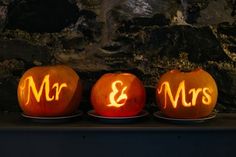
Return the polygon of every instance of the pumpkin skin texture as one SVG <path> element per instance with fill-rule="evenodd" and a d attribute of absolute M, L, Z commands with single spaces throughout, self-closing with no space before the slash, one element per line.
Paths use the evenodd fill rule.
<path fill-rule="evenodd" d="M 209 116 L 213 110 L 216 104 L 218 95 L 218 91 L 217 86 L 215 81 L 210 74 L 203 70 L 199 68 L 195 70 L 190 72 L 181 72 L 177 70 L 173 70 L 162 75 L 157 85 L 156 94 L 157 103 L 163 115 L 173 118 L 193 119 L 205 117 Z"/>
<path fill-rule="evenodd" d="M 81 95 L 82 91 L 80 79 L 79 77 L 73 69 L 67 66 L 63 65 L 56 65 L 54 66 L 44 66 L 34 67 L 26 71 L 23 75 L 18 85 L 18 92 L 17 90 L 19 104 L 21 109 L 23 110 L 24 114 L 31 116 L 48 117 L 63 116 L 73 114 L 78 108 L 81 99 Z"/>
<path fill-rule="evenodd" d="M 95 84 L 92 89 L 91 94 L 91 102 L 93 106 L 96 113 L 103 116 L 110 117 L 127 117 L 134 116 L 140 113 L 144 107 L 146 98 L 145 89 L 142 83 L 135 75 L 128 73 L 107 73 L 102 76 Z"/>

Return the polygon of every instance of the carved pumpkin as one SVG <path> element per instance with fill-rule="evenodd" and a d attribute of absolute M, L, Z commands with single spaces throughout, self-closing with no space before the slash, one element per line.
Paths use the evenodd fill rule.
<path fill-rule="evenodd" d="M 92 88 L 91 97 L 91 102 L 94 108 L 96 113 L 103 116 L 112 117 L 122 117 L 133 116 L 139 114 L 142 110 L 144 108 L 146 96 L 145 93 L 145 89 L 142 83 L 135 75 L 128 73 L 110 73 L 103 75 L 96 83 Z"/>
<path fill-rule="evenodd" d="M 218 93 L 217 86 L 215 81 L 210 74 L 203 70 L 199 68 L 194 71 L 188 72 L 181 72 L 177 70 L 173 70 L 162 75 L 158 83 L 156 93 L 157 102 L 162 113 L 166 116 L 174 118 L 182 118 L 191 119 L 205 117 L 209 115 L 213 110 L 216 104 L 217 100 Z"/>
<path fill-rule="evenodd" d="M 80 102 L 81 96 L 81 91 L 82 93 L 80 79 L 74 70 L 67 66 L 61 65 L 57 65 L 55 66 L 48 66 L 34 67 L 25 72 L 20 81 L 18 87 L 18 98 L 19 104 L 24 113 L 25 114 L 31 116 L 40 116 L 44 117 L 57 116 L 62 116 L 71 114 L 76 111 Z"/>

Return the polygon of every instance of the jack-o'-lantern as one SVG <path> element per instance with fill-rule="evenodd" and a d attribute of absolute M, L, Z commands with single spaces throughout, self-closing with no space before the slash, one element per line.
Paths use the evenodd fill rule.
<path fill-rule="evenodd" d="M 51 117 L 54 116 L 63 116 L 73 114 L 78 108 L 80 101 L 82 92 L 81 87 L 80 78 L 73 69 L 67 66 L 63 65 L 56 65 L 54 66 L 44 66 L 34 67 L 26 71 L 20 80 L 18 87 L 18 98 L 19 104 L 24 113 L 25 114 L 31 116 Z"/>
<path fill-rule="evenodd" d="M 91 96 L 91 102 L 94 108 L 96 113 L 103 116 L 112 117 L 123 117 L 134 116 L 140 113 L 144 107 L 145 105 L 145 101 L 146 97 L 145 93 L 145 89 L 142 83 L 135 75 L 128 73 L 107 73 L 109 74 L 104 74 L 96 83 L 93 87 L 92 89 Z"/>
<path fill-rule="evenodd" d="M 210 74 L 203 70 L 199 68 L 189 72 L 182 72 L 177 70 L 173 70 L 162 75 L 158 83 L 156 93 L 157 102 L 162 114 L 168 117 L 177 118 L 181 118 L 192 119 L 206 117 L 210 115 L 216 105 L 218 93 L 217 86 L 215 81 Z"/>

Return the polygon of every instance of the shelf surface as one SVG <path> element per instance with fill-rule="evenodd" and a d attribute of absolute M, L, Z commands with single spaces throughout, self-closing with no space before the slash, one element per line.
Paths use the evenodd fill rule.
<path fill-rule="evenodd" d="M 20 113 L 5 113 L 0 115 L 0 131 L 24 131 L 28 130 L 43 131 L 43 130 L 48 131 L 52 130 L 53 131 L 112 131 L 236 131 L 236 113 L 218 113 L 214 119 L 209 120 L 202 123 L 180 124 L 176 124 L 161 120 L 156 118 L 151 115 L 142 120 L 137 122 L 124 124 L 120 123 L 116 124 L 103 123 L 94 119 L 90 119 L 85 113 L 81 118 L 68 122 L 60 123 L 40 123 L 29 121 L 22 117 Z"/>
<path fill-rule="evenodd" d="M 219 113 L 215 118 L 203 123 L 193 124 L 174 124 L 158 119 L 151 115 L 139 122 L 127 124 L 105 124 L 91 119 L 85 114 L 79 119 L 66 123 L 37 123 L 25 120 L 19 113 L 7 113 L 5 114 L 0 114 L 0 147 L 1 157 L 22 156 L 26 157 L 34 155 L 34 157 L 50 157 L 55 156 L 59 157 L 72 156 L 81 156 L 92 157 L 96 156 L 109 157 L 133 156 L 138 157 L 148 156 L 149 157 L 159 157 L 176 156 L 187 157 L 212 156 L 216 157 L 229 156 L 235 156 L 236 138 L 236 114 L 227 114 Z"/>

